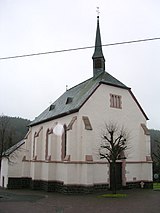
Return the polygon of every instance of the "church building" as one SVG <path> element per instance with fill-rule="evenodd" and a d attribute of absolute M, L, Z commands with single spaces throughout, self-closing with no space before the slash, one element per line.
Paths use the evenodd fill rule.
<path fill-rule="evenodd" d="M 77 192 L 91 192 L 109 189 L 111 181 L 110 166 L 106 159 L 100 159 L 99 150 L 102 140 L 101 134 L 105 128 L 105 124 L 113 122 L 120 126 L 124 126 L 128 131 L 130 135 L 129 140 L 129 149 L 124 152 L 125 158 L 118 160 L 119 165 L 119 173 L 117 181 L 121 187 L 126 188 L 140 187 L 142 182 L 145 188 L 152 187 L 152 163 L 150 149 L 150 135 L 147 126 L 147 116 L 129 87 L 124 84 L 105 71 L 105 59 L 102 49 L 100 29 L 98 15 L 94 53 L 92 57 L 93 63 L 93 74 L 91 78 L 69 89 L 30 123 L 28 132 L 24 139 L 5 152 L 2 161 L 0 185 L 5 188 L 20 188 L 43 189 L 47 191 L 57 191 L 66 193 Z"/>

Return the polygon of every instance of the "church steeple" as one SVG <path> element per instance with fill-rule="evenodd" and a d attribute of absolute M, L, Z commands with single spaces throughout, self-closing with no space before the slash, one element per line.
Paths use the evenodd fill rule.
<path fill-rule="evenodd" d="M 93 61 L 93 76 L 95 77 L 100 74 L 100 73 L 105 72 L 105 59 L 103 55 L 101 40 L 101 37 L 99 23 L 99 16 L 97 16 L 97 28 L 96 32 L 95 47 L 94 53 L 92 57 Z"/>

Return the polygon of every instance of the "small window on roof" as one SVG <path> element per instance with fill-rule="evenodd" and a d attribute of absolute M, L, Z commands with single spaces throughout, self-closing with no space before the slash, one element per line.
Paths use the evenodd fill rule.
<path fill-rule="evenodd" d="M 66 104 L 70 104 L 73 100 L 73 98 L 71 97 L 67 97 Z"/>
<path fill-rule="evenodd" d="M 51 104 L 49 110 L 50 111 L 54 109 L 55 107 L 55 105 L 53 104 Z"/>

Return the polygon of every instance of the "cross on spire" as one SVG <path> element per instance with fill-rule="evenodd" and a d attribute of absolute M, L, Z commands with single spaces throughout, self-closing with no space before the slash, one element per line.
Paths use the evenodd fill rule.
<path fill-rule="evenodd" d="M 99 8 L 98 6 L 96 11 L 97 13 L 97 18 L 99 18 L 100 10 L 99 12 Z"/>

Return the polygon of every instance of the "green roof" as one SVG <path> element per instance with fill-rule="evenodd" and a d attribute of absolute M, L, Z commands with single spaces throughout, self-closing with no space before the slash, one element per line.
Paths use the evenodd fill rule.
<path fill-rule="evenodd" d="M 93 93 L 96 89 L 101 83 L 114 86 L 119 87 L 126 89 L 130 89 L 108 73 L 107 72 L 103 72 L 96 78 L 94 77 L 87 80 L 75 86 L 68 90 L 53 103 L 43 112 L 30 123 L 30 127 L 31 126 L 50 120 L 70 114 L 78 111 L 81 107 L 88 99 Z"/>
<path fill-rule="evenodd" d="M 99 23 L 99 15 L 97 18 L 97 28 L 96 32 L 95 47 L 94 53 L 92 57 L 93 58 L 104 58 L 102 49 L 101 38 L 100 30 Z"/>

